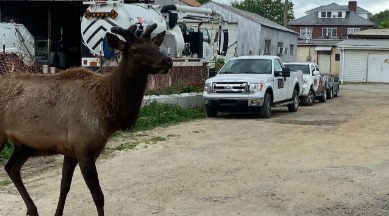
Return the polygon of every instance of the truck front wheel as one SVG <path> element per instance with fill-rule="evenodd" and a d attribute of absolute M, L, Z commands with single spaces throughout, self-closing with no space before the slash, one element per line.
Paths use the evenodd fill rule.
<path fill-rule="evenodd" d="M 265 93 L 263 106 L 261 107 L 260 112 L 260 117 L 265 118 L 270 118 L 271 116 L 271 95 L 269 93 Z"/>
<path fill-rule="evenodd" d="M 303 105 L 310 106 L 312 106 L 315 102 L 316 98 L 315 91 L 311 88 L 309 91 L 307 96 L 302 97 L 302 101 Z"/>
<path fill-rule="evenodd" d="M 206 111 L 207 117 L 216 117 L 217 115 L 217 111 L 211 107 L 207 107 L 206 105 Z"/>
<path fill-rule="evenodd" d="M 288 105 L 288 110 L 291 112 L 296 112 L 298 111 L 299 103 L 298 92 L 295 88 L 294 92 L 293 90 L 292 103 Z"/>

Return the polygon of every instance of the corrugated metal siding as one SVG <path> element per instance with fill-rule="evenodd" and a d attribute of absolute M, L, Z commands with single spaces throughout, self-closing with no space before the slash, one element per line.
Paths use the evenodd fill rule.
<path fill-rule="evenodd" d="M 259 55 L 263 53 L 264 47 L 265 39 L 271 39 L 271 55 L 277 55 L 277 46 L 278 42 L 282 41 L 285 47 L 289 48 L 289 44 L 294 44 L 295 49 L 294 51 L 296 54 L 297 46 L 297 41 L 298 35 L 288 31 L 284 31 L 262 25 L 261 23 L 255 22 L 231 11 L 225 8 L 211 2 L 203 5 L 200 7 L 209 8 L 219 11 L 224 15 L 229 22 L 238 23 L 239 32 L 237 38 L 238 56 L 247 55 L 251 49 L 253 55 Z M 280 57 L 285 61 L 295 61 L 296 55 L 295 53 L 293 56 L 288 55 Z"/>
<path fill-rule="evenodd" d="M 346 50 L 345 52 L 344 75 L 344 81 L 347 82 L 366 82 L 367 66 L 368 57 L 368 53 L 364 51 L 350 51 Z"/>

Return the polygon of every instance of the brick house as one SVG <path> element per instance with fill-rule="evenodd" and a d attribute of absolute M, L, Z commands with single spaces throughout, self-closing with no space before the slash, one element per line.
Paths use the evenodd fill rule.
<path fill-rule="evenodd" d="M 349 1 L 347 5 L 341 5 L 333 3 L 315 8 L 306 12 L 307 15 L 298 19 L 289 22 L 288 24 L 291 29 L 299 33 L 299 36 L 297 52 L 297 60 L 302 62 L 309 61 L 318 63 L 321 71 L 334 74 L 335 75 L 339 75 L 339 68 L 340 54 L 338 49 L 336 49 L 336 44 L 342 40 L 347 39 L 348 35 L 354 34 L 357 32 L 372 28 L 376 25 L 369 20 L 369 12 L 357 5 L 357 1 Z"/>

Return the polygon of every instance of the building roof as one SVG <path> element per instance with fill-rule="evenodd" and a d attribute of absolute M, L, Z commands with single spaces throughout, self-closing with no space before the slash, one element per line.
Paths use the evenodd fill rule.
<path fill-rule="evenodd" d="M 344 39 L 313 39 L 309 41 L 300 39 L 298 41 L 298 46 L 323 46 L 321 47 L 330 46 L 337 46 L 335 45 Z"/>
<path fill-rule="evenodd" d="M 331 26 L 340 26 L 344 25 L 351 26 L 375 26 L 375 23 L 372 22 L 366 19 L 365 19 L 354 12 L 350 11 L 346 14 L 346 18 L 319 18 L 317 14 L 318 13 L 312 13 L 310 14 L 295 20 L 289 22 L 288 25 L 312 25 Z"/>
<path fill-rule="evenodd" d="M 344 10 L 349 11 L 348 6 L 349 5 L 339 5 L 335 3 L 332 3 L 328 5 L 323 5 L 313 9 L 309 10 L 304 13 L 309 14 L 319 11 L 323 11 L 340 10 Z M 369 13 L 368 11 L 358 6 L 357 5 L 356 12 L 359 13 Z"/>
<path fill-rule="evenodd" d="M 298 33 L 277 23 L 267 19 L 257 14 L 252 13 L 247 11 L 245 11 L 235 8 L 231 6 L 226 5 L 212 1 L 205 4 L 214 4 L 218 6 L 222 7 L 238 15 L 246 18 L 254 22 L 261 24 L 261 25 L 276 29 L 293 33 L 298 34 Z"/>
<path fill-rule="evenodd" d="M 361 49 L 382 49 L 386 50 L 389 49 L 389 41 L 387 38 L 386 40 L 380 39 L 348 39 L 350 40 L 345 40 L 338 43 L 337 46 L 341 48 Z"/>
<path fill-rule="evenodd" d="M 371 36 L 389 36 L 389 29 L 369 29 L 361 31 L 355 33 L 354 35 L 358 35 Z"/>

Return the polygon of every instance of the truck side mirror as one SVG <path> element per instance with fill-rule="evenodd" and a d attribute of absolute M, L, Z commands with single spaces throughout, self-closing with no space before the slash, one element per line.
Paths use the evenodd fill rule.
<path fill-rule="evenodd" d="M 282 70 L 282 77 L 290 77 L 290 68 L 286 67 L 283 67 Z"/>

